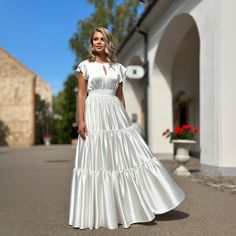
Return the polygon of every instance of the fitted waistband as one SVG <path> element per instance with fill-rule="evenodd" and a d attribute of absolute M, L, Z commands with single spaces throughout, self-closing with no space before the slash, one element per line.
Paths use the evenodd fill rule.
<path fill-rule="evenodd" d="M 114 95 L 116 94 L 116 90 L 112 89 L 95 89 L 90 91 L 89 91 L 88 95 Z"/>

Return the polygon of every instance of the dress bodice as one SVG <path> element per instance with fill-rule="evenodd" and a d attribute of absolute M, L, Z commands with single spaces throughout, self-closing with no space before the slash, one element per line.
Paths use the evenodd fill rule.
<path fill-rule="evenodd" d="M 124 80 L 125 74 L 127 69 L 119 63 L 114 63 L 110 65 L 109 63 L 90 62 L 87 60 L 83 60 L 78 66 L 76 70 L 76 72 L 82 72 L 84 77 L 84 79 L 88 80 L 87 86 L 87 90 L 88 92 L 96 89 L 111 89 L 116 90 L 118 87 L 118 83 L 120 83 Z"/>

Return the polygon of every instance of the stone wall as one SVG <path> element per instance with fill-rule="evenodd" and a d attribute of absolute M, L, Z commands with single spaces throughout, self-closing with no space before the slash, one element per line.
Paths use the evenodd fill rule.
<path fill-rule="evenodd" d="M 41 99 L 48 103 L 48 104 L 52 105 L 52 94 L 50 85 L 46 83 L 45 82 L 43 79 L 38 76 L 37 75 L 36 80 L 35 93 L 39 95 Z"/>
<path fill-rule="evenodd" d="M 0 48 L 0 146 L 4 145 L 13 146 L 32 146 L 35 142 L 35 92 L 37 91 L 41 97 L 52 103 L 50 87 L 33 72 L 23 65 L 4 50 Z"/>

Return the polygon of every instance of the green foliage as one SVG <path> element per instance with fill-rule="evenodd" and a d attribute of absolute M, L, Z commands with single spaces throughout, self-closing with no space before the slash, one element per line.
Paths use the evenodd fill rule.
<path fill-rule="evenodd" d="M 51 135 L 52 133 L 52 141 L 51 141 L 53 144 L 58 143 L 56 144 L 61 144 L 65 142 L 64 140 L 66 140 L 66 133 L 63 131 L 65 130 L 63 127 L 65 123 L 63 120 L 63 115 L 64 111 L 63 107 L 64 95 L 64 91 L 61 91 L 57 96 L 53 96 L 53 109 L 54 113 L 53 117 L 52 130 Z"/>
<path fill-rule="evenodd" d="M 75 53 L 77 62 L 78 62 L 88 57 L 89 40 L 92 32 L 95 28 L 100 26 L 108 28 L 113 34 L 115 43 L 118 46 L 124 39 L 127 34 L 134 26 L 138 16 L 137 12 L 140 2 L 141 1 L 135 0 L 118 1 L 110 0 L 103 0 L 105 1 L 97 0 L 88 0 L 89 3 L 95 5 L 95 11 L 90 17 L 85 20 L 78 21 L 77 26 L 77 31 L 70 40 L 70 45 L 72 49 Z"/>
<path fill-rule="evenodd" d="M 36 144 L 43 144 L 44 142 L 43 138 L 44 136 L 45 135 L 50 134 L 51 130 L 52 120 L 52 115 L 50 109 L 50 105 L 45 100 L 41 99 L 40 95 L 36 93 L 35 97 L 35 101 L 36 105 L 35 109 L 36 109 L 35 119 L 36 125 L 36 132 L 35 140 Z"/>
<path fill-rule="evenodd" d="M 1 120 L 0 121 L 0 146 L 8 146 L 7 139 L 8 135 L 10 134 L 10 130 L 8 126 Z"/>
<path fill-rule="evenodd" d="M 52 129 L 52 143 L 60 143 L 58 144 L 66 143 L 70 143 L 70 138 L 71 126 L 73 122 L 75 122 L 76 100 L 76 95 L 74 91 L 74 90 L 77 86 L 77 78 L 73 75 L 69 75 L 67 79 L 64 84 L 64 88 L 62 92 L 61 92 L 56 96 L 53 97 L 53 105 L 54 115 Z"/>

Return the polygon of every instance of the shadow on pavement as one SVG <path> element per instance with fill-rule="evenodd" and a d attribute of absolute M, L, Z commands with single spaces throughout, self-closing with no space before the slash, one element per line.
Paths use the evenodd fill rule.
<path fill-rule="evenodd" d="M 156 216 L 153 220 L 153 221 L 148 222 L 144 222 L 136 223 L 134 224 L 141 224 L 147 226 L 152 226 L 157 224 L 156 221 L 166 221 L 179 220 L 184 219 L 190 216 L 186 213 L 181 211 L 176 210 L 172 210 L 168 212 L 163 214 L 157 215 Z"/>
<path fill-rule="evenodd" d="M 188 170 L 192 173 L 197 173 L 195 172 L 199 173 L 201 171 L 198 169 L 190 169 Z"/>
<path fill-rule="evenodd" d="M 176 210 L 172 210 L 168 212 L 160 215 L 156 215 L 155 220 L 159 221 L 163 221 L 178 220 L 183 219 L 189 217 L 189 214 L 186 213 L 181 211 Z"/>
<path fill-rule="evenodd" d="M 69 162 L 71 161 L 66 159 L 64 160 L 47 160 L 44 162 L 50 163 L 54 163 L 65 162 Z"/>

